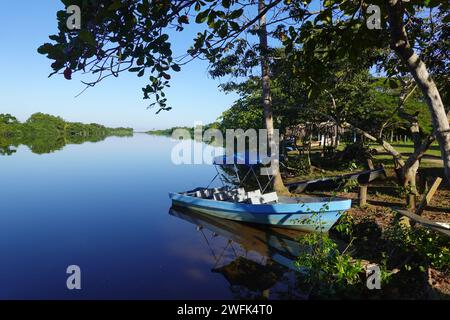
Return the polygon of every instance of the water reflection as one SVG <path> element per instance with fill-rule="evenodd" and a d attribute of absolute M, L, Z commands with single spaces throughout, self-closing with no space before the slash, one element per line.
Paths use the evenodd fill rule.
<path fill-rule="evenodd" d="M 63 136 L 43 135 L 28 137 L 13 137 L 9 138 L 5 137 L 0 137 L 0 155 L 9 156 L 14 154 L 20 145 L 26 145 L 34 154 L 45 154 L 54 152 L 60 150 L 69 144 L 81 144 L 87 142 L 91 142 L 93 143 L 102 141 L 107 138 L 110 134 L 98 134 L 100 135 L 86 136 Z M 131 136 L 134 134 L 130 133 L 122 136 Z"/>
<path fill-rule="evenodd" d="M 87 143 L 77 147 L 68 147 L 45 156 L 38 156 L 22 147 L 11 157 L 0 157 L 0 199 L 3 205 L 0 212 L 0 299 L 219 299 L 242 298 L 304 298 L 306 290 L 300 289 L 298 273 L 288 267 L 299 249 L 294 239 L 301 233 L 295 231 L 259 228 L 249 225 L 208 217 L 187 215 L 192 221 L 168 214 L 171 203 L 167 193 L 179 190 L 188 190 L 209 182 L 215 171 L 211 165 L 174 165 L 171 161 L 171 150 L 176 143 L 167 138 L 136 133 L 132 139 L 110 138 L 95 144 Z M 77 263 L 82 269 L 82 291 L 66 290 L 66 267 Z M 203 226 L 202 232 L 196 230 L 197 225 Z M 207 227 L 214 227 L 218 230 L 212 231 Z"/>
<path fill-rule="evenodd" d="M 184 220 L 194 225 L 197 232 L 209 249 L 214 262 L 211 268 L 211 272 L 221 274 L 229 283 L 233 296 L 238 299 L 268 298 L 272 299 L 289 298 L 303 299 L 307 297 L 310 290 L 301 284 L 301 274 L 295 263 L 296 257 L 302 249 L 296 239 L 304 235 L 301 231 L 253 225 L 219 218 L 178 207 L 171 207 L 169 214 Z"/>

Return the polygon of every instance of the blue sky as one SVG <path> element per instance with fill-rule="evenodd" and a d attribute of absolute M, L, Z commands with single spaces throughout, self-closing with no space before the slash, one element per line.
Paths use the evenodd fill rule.
<path fill-rule="evenodd" d="M 64 7 L 59 0 L 49 0 L 37 1 L 28 0 L 24 1 L 8 1 L 8 4 L 3 3 L 0 13 L 0 38 L 2 50 L 0 54 L 0 113 L 11 113 L 24 122 L 33 112 L 42 112 L 58 115 L 69 121 L 94 122 L 110 126 L 130 126 L 138 130 L 168 127 L 178 125 L 192 126 L 195 121 L 212 122 L 237 99 L 235 95 L 222 93 L 218 87 L 221 81 L 209 79 L 207 72 L 207 62 L 196 61 L 184 67 L 181 72 L 173 74 L 171 87 L 167 92 L 169 102 L 173 110 L 155 115 L 155 110 L 147 109 L 148 101 L 143 100 L 141 88 L 145 83 L 145 77 L 139 78 L 133 74 L 125 73 L 118 78 L 107 79 L 95 87 L 88 90 L 76 99 L 75 97 L 84 87 L 80 81 L 84 79 L 76 73 L 71 81 L 67 81 L 60 74 L 49 78 L 51 61 L 36 52 L 37 48 L 45 42 L 49 42 L 48 35 L 56 33 L 56 12 Z M 195 34 L 195 30 L 176 35 L 173 39 L 174 52 L 179 55 L 190 45 Z"/>

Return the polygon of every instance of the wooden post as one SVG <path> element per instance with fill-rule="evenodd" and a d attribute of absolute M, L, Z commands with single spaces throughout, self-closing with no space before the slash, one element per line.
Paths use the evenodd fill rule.
<path fill-rule="evenodd" d="M 437 177 L 430 189 L 422 199 L 417 208 L 416 213 L 416 214 L 420 216 L 423 211 L 428 204 L 430 203 L 432 198 L 437 190 L 439 186 L 442 181 L 442 178 L 438 177 Z"/>
<path fill-rule="evenodd" d="M 359 206 L 362 207 L 366 205 L 367 203 L 367 189 L 368 185 L 366 184 L 360 184 L 359 191 Z"/>
<path fill-rule="evenodd" d="M 372 159 L 367 159 L 367 163 L 369 170 L 374 170 L 375 168 L 373 164 L 373 163 Z"/>
<path fill-rule="evenodd" d="M 402 215 L 402 218 L 400 219 L 400 223 L 405 222 L 409 225 L 410 220 L 414 223 L 418 222 L 419 223 L 426 227 L 442 233 L 448 236 L 450 236 L 450 229 L 448 225 L 441 223 L 437 223 L 428 219 L 424 218 L 409 211 L 396 208 L 392 209 L 401 215 Z M 403 220 L 401 219 L 404 218 Z"/>
<path fill-rule="evenodd" d="M 421 221 L 420 216 L 424 209 L 429 204 L 431 200 L 438 188 L 443 178 L 437 177 L 429 191 L 424 195 L 416 210 L 415 209 L 415 198 L 414 194 L 408 194 L 406 202 L 407 202 L 407 211 L 403 210 L 398 210 L 401 211 L 403 216 L 399 222 L 408 227 L 414 226 L 416 221 Z M 410 216 L 417 217 L 414 221 L 410 221 Z M 409 212 L 409 214 L 405 214 L 405 212 Z"/>
<path fill-rule="evenodd" d="M 411 211 L 411 212 L 415 211 L 415 195 L 411 193 L 409 193 L 407 194 L 406 203 L 407 209 Z"/>
<path fill-rule="evenodd" d="M 423 194 L 425 194 L 428 189 L 428 181 L 427 176 L 425 172 L 426 171 L 420 171 L 418 172 L 419 182 L 419 192 Z"/>

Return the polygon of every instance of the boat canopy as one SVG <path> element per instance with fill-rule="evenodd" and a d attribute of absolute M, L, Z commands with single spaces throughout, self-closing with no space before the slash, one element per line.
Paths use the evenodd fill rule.
<path fill-rule="evenodd" d="M 246 152 L 244 153 L 236 153 L 232 155 L 225 154 L 225 155 L 218 156 L 213 159 L 213 164 L 216 165 L 239 164 L 249 166 L 261 164 L 265 165 L 270 162 L 270 157 L 261 155 L 257 152 Z"/>
<path fill-rule="evenodd" d="M 218 176 L 222 182 L 223 186 L 227 185 L 227 179 L 221 174 L 217 168 L 224 165 L 232 165 L 238 182 L 238 187 L 242 187 L 243 183 L 248 177 L 250 173 L 254 176 L 261 192 L 263 193 L 267 188 L 274 176 L 267 174 L 268 178 L 268 182 L 264 186 L 258 177 L 254 170 L 254 165 L 266 165 L 270 163 L 271 158 L 267 156 L 262 155 L 255 151 L 248 151 L 243 153 L 235 153 L 231 155 L 226 154 L 224 155 L 218 156 L 213 159 L 213 165 L 215 166 L 217 174 L 211 181 L 208 185 L 207 189 Z M 241 179 L 237 165 L 243 165 L 249 168 L 247 172 Z"/>

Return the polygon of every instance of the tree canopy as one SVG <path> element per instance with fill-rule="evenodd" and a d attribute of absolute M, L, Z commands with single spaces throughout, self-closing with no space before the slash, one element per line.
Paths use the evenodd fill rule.
<path fill-rule="evenodd" d="M 186 51 L 188 58 L 203 56 L 213 64 L 212 75 L 219 76 L 230 73 L 236 76 L 248 75 L 252 68 L 258 65 L 257 57 L 258 45 L 252 40 L 257 33 L 258 15 L 253 7 L 258 1 L 215 0 L 159 1 L 141 0 L 104 0 L 74 1 L 62 0 L 64 6 L 77 5 L 81 6 L 81 30 L 68 30 L 67 25 L 68 13 L 62 10 L 57 13 L 59 33 L 49 36 L 53 43 L 46 43 L 39 48 L 39 52 L 46 55 L 53 61 L 52 66 L 54 73 L 69 70 L 64 76 L 79 71 L 95 74 L 97 78 L 86 84 L 94 85 L 103 78 L 118 75 L 123 71 L 135 72 L 139 77 L 149 73 L 149 84 L 143 89 L 145 98 L 155 97 L 157 103 L 164 109 L 169 109 L 163 90 L 169 83 L 171 71 L 178 71 L 186 61 L 173 56 L 170 34 L 174 32 L 182 32 L 188 24 L 195 23 L 204 25 L 204 30 L 200 32 Z M 386 71 L 389 76 L 406 73 L 407 69 L 389 49 L 388 15 L 384 1 L 375 0 L 370 3 L 381 7 L 381 21 L 383 26 L 382 30 L 368 30 L 365 21 L 368 4 L 358 1 L 343 0 L 311 1 L 270 0 L 264 12 L 272 13 L 268 24 L 270 28 L 269 35 L 283 44 L 286 57 L 311 86 L 310 78 L 323 73 L 329 62 L 347 55 L 356 63 L 367 65 L 377 65 Z M 404 2 L 405 10 L 410 17 L 408 24 L 414 47 L 425 61 L 431 73 L 436 77 L 444 97 L 448 97 L 448 25 L 448 4 L 437 1 L 412 1 Z"/>
<path fill-rule="evenodd" d="M 156 99 L 149 105 L 158 105 L 158 111 L 171 109 L 165 96 L 164 88 L 170 85 L 171 72 L 180 70 L 182 65 L 195 58 L 207 59 L 211 64 L 211 74 L 217 77 L 228 75 L 243 77 L 252 75 L 261 58 L 273 60 L 281 59 L 290 67 L 290 71 L 306 90 L 306 98 L 318 96 L 326 90 L 330 93 L 330 83 L 321 78 L 330 74 L 332 64 L 347 61 L 347 66 L 366 68 L 375 67 L 390 78 L 414 79 L 429 109 L 433 130 L 440 145 L 447 175 L 450 179 L 450 128 L 444 106 L 448 101 L 448 39 L 449 3 L 435 0 L 420 1 L 384 0 L 373 0 L 370 4 L 357 0 L 294 1 L 290 0 L 245 1 L 231 0 L 191 0 L 181 1 L 159 0 L 69 0 L 63 0 L 64 5 L 79 5 L 81 9 L 81 30 L 68 30 L 66 21 L 69 15 L 66 11 L 58 12 L 58 33 L 49 37 L 52 41 L 41 46 L 38 51 L 53 60 L 52 66 L 54 74 L 62 72 L 68 80 L 74 72 L 80 71 L 95 75 L 95 80 L 86 82 L 86 86 L 93 86 L 106 77 L 117 76 L 124 71 L 135 72 L 140 78 L 147 73 L 149 83 L 143 89 L 145 99 L 152 98 Z M 175 57 L 171 47 L 170 33 L 181 32 L 191 23 L 199 24 L 203 28 L 197 35 L 183 57 Z M 369 29 L 368 25 L 373 5 L 379 9 L 380 29 Z M 267 27 L 270 46 L 262 47 L 258 38 Z M 346 100 L 334 109 L 337 117 L 346 117 Z M 273 44 L 280 44 L 281 50 L 273 49 Z M 264 29 L 260 28 L 262 18 L 266 21 Z M 340 87 L 340 93 L 350 88 Z"/>

